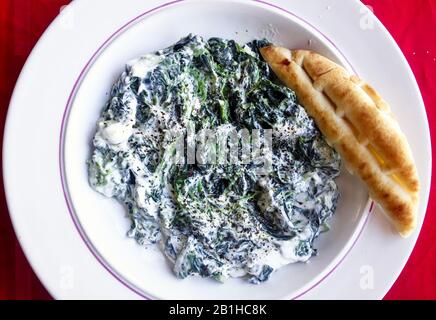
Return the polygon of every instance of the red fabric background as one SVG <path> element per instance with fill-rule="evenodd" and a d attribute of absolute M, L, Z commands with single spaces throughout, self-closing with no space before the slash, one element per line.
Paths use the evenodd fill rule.
<path fill-rule="evenodd" d="M 365 4 L 371 5 L 376 15 L 385 25 L 400 45 L 416 76 L 424 98 L 431 127 L 432 137 L 436 137 L 436 92 L 436 0 L 363 0 Z M 48 25 L 56 16 L 63 5 L 67 4 L 70 0 L 0 0 L 0 134 L 2 135 L 9 101 L 15 82 L 24 63 L 33 46 Z M 390 299 L 436 299 L 436 198 L 433 194 L 433 182 L 432 191 L 425 223 L 417 244 L 411 257 L 401 275 L 385 298 Z M 14 234 L 9 217 L 3 190 L 3 184 L 0 184 L 0 299 L 52 299 L 33 272 L 22 252 Z"/>

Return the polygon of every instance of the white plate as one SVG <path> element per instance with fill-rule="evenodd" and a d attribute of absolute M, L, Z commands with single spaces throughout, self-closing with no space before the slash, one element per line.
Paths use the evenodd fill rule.
<path fill-rule="evenodd" d="M 123 210 L 112 200 L 101 197 L 90 189 L 86 181 L 85 161 L 89 153 L 89 142 L 98 116 L 112 82 L 118 76 L 126 61 L 143 53 L 165 47 L 190 32 L 211 36 L 229 37 L 243 42 L 255 37 L 267 36 L 275 42 L 294 47 L 309 47 L 322 52 L 346 65 L 348 60 L 361 76 L 373 83 L 391 104 L 411 144 L 417 162 L 422 183 L 420 225 L 423 219 L 428 196 L 431 168 L 429 133 L 423 104 L 413 76 L 398 48 L 376 20 L 372 29 L 366 29 L 373 18 L 355 1 L 312 1 L 310 6 L 300 1 L 275 1 L 274 5 L 250 1 L 188 1 L 176 1 L 166 5 L 164 1 L 93 1 L 75 0 L 51 26 L 33 52 L 20 77 L 10 106 L 4 144 L 4 172 L 8 203 L 15 228 L 24 250 L 36 272 L 47 288 L 57 298 L 273 298 L 381 298 L 395 279 L 406 262 L 419 231 L 406 240 L 399 238 L 378 212 L 372 216 L 359 239 L 369 207 L 362 187 L 346 174 L 339 182 L 343 196 L 331 231 L 316 242 L 321 254 L 306 265 L 300 264 L 287 267 L 275 274 L 270 282 L 254 287 L 235 279 L 223 286 L 204 279 L 176 280 L 160 254 L 154 250 L 145 250 L 124 236 L 130 224 L 123 216 Z M 331 42 L 300 19 L 310 21 L 329 38 Z M 382 245 L 384 262 L 379 256 Z M 355 42 L 358 35 L 362 40 Z"/>

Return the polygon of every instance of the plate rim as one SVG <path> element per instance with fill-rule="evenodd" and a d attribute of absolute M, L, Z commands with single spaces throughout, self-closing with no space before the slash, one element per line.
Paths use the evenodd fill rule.
<path fill-rule="evenodd" d="M 11 136 L 13 136 L 13 132 L 11 132 L 12 123 L 11 119 L 15 120 L 12 111 L 18 108 L 16 101 L 22 90 L 20 90 L 29 74 L 28 70 L 34 65 L 34 61 L 40 49 L 46 41 L 48 37 L 59 25 L 59 15 L 47 28 L 34 47 L 21 71 L 11 98 L 7 114 L 4 131 L 3 146 L 3 156 L 2 163 L 6 202 L 13 227 L 19 242 L 28 260 L 37 276 L 53 297 L 63 297 L 58 289 L 55 295 L 55 287 L 50 279 L 45 279 L 41 276 L 42 270 L 35 262 L 40 259 L 30 251 L 30 244 L 27 248 L 23 243 L 29 244 L 28 239 L 25 241 L 25 237 L 21 237 L 22 229 L 18 228 L 19 216 L 14 214 L 12 208 L 15 204 L 16 200 L 12 201 L 13 195 L 10 193 L 12 186 L 10 174 L 6 170 L 8 165 L 12 168 L 9 153 L 6 147 L 10 145 Z M 395 264 L 395 269 L 382 288 L 378 289 L 376 294 L 372 294 L 371 297 L 383 297 L 398 277 L 417 242 L 426 214 L 431 183 L 432 171 L 432 152 L 431 138 L 427 113 L 421 92 L 410 66 L 398 45 L 389 33 L 384 25 L 374 16 L 376 23 L 382 30 L 376 31 L 383 33 L 386 39 L 386 44 L 396 50 L 403 64 L 408 77 L 408 81 L 411 85 L 411 91 L 415 90 L 418 94 L 416 100 L 420 110 L 424 116 L 424 130 L 426 134 L 425 138 L 428 142 L 427 146 L 429 153 L 426 155 L 425 162 L 427 166 L 423 169 L 424 174 L 430 174 L 426 180 L 426 189 L 422 191 L 423 199 L 421 200 L 426 200 L 419 213 L 422 217 L 413 237 L 413 244 L 409 244 L 405 247 L 407 254 L 401 256 Z M 366 7 L 365 5 L 356 0 L 352 0 L 347 5 L 347 9 L 360 8 Z M 70 5 L 82 4 L 85 1 L 77 0 Z"/>

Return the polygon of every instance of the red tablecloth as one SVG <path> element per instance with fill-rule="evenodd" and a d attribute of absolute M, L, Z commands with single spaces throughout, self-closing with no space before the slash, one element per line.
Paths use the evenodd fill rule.
<path fill-rule="evenodd" d="M 424 98 L 431 127 L 432 136 L 435 137 L 436 123 L 436 47 L 436 0 L 363 0 L 372 7 L 376 15 L 385 25 L 399 44 L 414 71 Z M 2 135 L 10 96 L 19 73 L 30 51 L 44 30 L 59 12 L 60 8 L 69 2 L 68 0 L 0 0 L 0 131 Z M 436 214 L 436 197 L 431 196 L 425 223 L 417 244 L 410 259 L 398 280 L 386 296 L 387 299 L 436 299 Z M 0 299 L 51 299 L 46 291 L 31 269 L 19 246 L 10 222 L 2 185 L 0 185 Z"/>

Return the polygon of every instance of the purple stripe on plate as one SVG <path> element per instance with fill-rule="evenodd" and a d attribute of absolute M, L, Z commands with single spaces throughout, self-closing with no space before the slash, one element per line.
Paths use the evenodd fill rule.
<path fill-rule="evenodd" d="M 84 243 L 98 262 L 117 280 L 126 287 L 143 298 L 148 300 L 153 299 L 116 272 L 104 259 L 90 241 L 83 229 L 77 217 L 69 192 L 66 180 L 65 172 L 64 153 L 64 147 L 66 127 L 69 114 L 72 104 L 80 83 L 92 64 L 101 52 L 119 35 L 141 19 L 148 15 L 166 7 L 187 1 L 185 0 L 175 0 L 158 6 L 143 13 L 131 20 L 114 32 L 93 54 L 80 73 L 74 85 L 67 101 L 66 106 L 64 111 L 60 128 L 59 143 L 59 166 L 61 183 L 64 196 L 68 210 L 75 227 Z M 282 11 L 298 19 L 311 27 L 324 37 L 341 55 L 347 62 L 352 67 L 347 59 L 333 42 L 324 34 L 314 26 L 307 21 L 296 15 L 288 10 L 267 2 L 260 0 L 250 0 L 253 2 L 259 3 Z M 344 260 L 355 245 L 366 226 L 369 219 L 369 213 L 358 235 L 348 251 L 344 255 L 338 263 L 320 280 L 308 289 L 291 299 L 295 299 L 299 298 L 317 286 L 331 274 Z M 371 213 L 374 205 L 373 201 L 368 212 Z"/>

